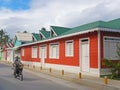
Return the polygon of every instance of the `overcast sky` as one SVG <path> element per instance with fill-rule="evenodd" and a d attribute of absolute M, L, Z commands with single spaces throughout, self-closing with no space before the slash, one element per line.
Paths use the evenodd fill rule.
<path fill-rule="evenodd" d="M 0 28 L 2 28 L 6 30 L 11 36 L 14 36 L 15 32 L 20 31 L 25 31 L 25 30 L 30 32 L 33 33 L 33 32 L 38 33 L 41 28 L 44 27 L 48 29 L 51 25 L 56 26 L 69 27 L 73 27 L 80 26 L 80 25 L 100 20 L 106 21 L 118 18 L 120 18 L 120 0 L 0 0 Z"/>

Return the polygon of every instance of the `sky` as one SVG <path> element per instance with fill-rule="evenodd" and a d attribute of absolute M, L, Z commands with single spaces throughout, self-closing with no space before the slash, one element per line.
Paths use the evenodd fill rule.
<path fill-rule="evenodd" d="M 39 33 L 39 30 L 43 27 L 44 27 L 48 30 L 50 30 L 50 26 L 59 26 L 72 28 L 78 26 L 88 23 L 100 20 L 107 21 L 115 19 L 120 18 L 120 10 L 119 6 L 120 4 L 120 0 L 0 0 L 0 29 L 4 29 L 10 36 L 14 37 L 15 32 L 21 31 L 19 32 L 27 31 L 31 33 Z"/>

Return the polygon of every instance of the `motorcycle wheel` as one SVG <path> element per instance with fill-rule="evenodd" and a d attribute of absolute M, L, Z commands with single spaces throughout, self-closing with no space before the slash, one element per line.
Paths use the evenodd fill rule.
<path fill-rule="evenodd" d="M 23 81 L 23 75 L 20 75 L 20 81 Z"/>
<path fill-rule="evenodd" d="M 14 78 L 17 78 L 17 76 L 18 75 L 14 74 Z"/>

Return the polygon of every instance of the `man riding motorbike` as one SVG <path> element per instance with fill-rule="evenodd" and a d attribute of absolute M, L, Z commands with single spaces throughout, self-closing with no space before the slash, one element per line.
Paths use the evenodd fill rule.
<path fill-rule="evenodd" d="M 17 56 L 13 64 L 14 70 L 14 74 L 15 78 L 21 74 L 22 76 L 23 65 L 19 59 L 18 61 L 18 56 Z"/>

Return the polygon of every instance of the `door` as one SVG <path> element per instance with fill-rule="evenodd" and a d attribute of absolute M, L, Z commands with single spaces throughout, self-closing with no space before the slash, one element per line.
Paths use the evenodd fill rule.
<path fill-rule="evenodd" d="M 88 39 L 83 39 L 85 40 L 81 40 L 81 70 L 84 72 L 89 72 L 89 46 Z"/>
<path fill-rule="evenodd" d="M 41 65 L 44 65 L 45 60 L 46 56 L 46 47 L 44 46 L 45 47 L 40 47 L 40 55 L 41 61 Z"/>

